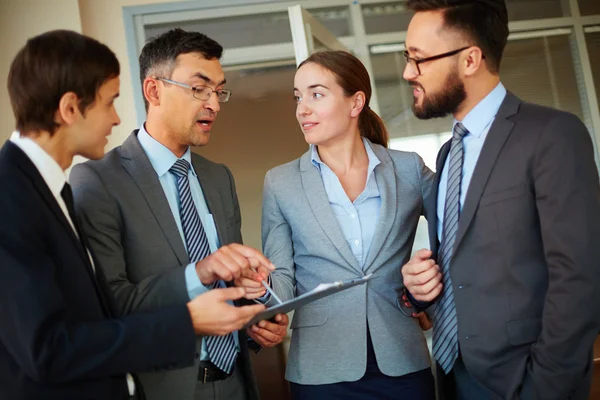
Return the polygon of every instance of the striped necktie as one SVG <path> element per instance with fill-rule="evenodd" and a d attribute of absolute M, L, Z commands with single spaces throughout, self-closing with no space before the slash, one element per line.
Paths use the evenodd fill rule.
<path fill-rule="evenodd" d="M 170 169 L 176 178 L 179 197 L 179 206 L 181 222 L 187 247 L 189 258 L 191 262 L 195 262 L 204 258 L 210 254 L 210 248 L 206 233 L 192 198 L 188 176 L 188 172 L 190 168 L 190 164 L 185 159 L 178 159 Z M 205 337 L 207 350 L 210 361 L 217 367 L 227 373 L 232 373 L 237 355 L 237 350 L 233 334 L 229 334 L 224 336 L 209 336 Z M 216 281 L 210 288 L 216 288 L 222 286 L 222 281 Z"/>
<path fill-rule="evenodd" d="M 459 122 L 454 126 L 449 158 L 449 168 L 445 200 L 444 216 L 442 238 L 438 255 L 438 262 L 442 275 L 443 289 L 441 297 L 436 306 L 433 322 L 434 329 L 433 338 L 433 355 L 446 374 L 450 372 L 458 356 L 458 338 L 457 319 L 450 272 L 450 267 L 459 220 L 460 212 L 460 204 L 463 158 L 463 138 L 469 131 Z"/>

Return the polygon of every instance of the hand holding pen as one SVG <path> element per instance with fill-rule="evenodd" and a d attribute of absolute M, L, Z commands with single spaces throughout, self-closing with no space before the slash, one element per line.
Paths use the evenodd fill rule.
<path fill-rule="evenodd" d="M 276 268 L 271 264 L 267 266 L 257 260 L 249 259 L 250 266 L 242 270 L 240 276 L 235 278 L 234 281 L 235 286 L 245 288 L 246 292 L 245 299 L 258 299 L 264 296 L 268 291 L 271 295 L 278 303 L 282 303 L 272 290 L 269 283 L 269 274 Z"/>

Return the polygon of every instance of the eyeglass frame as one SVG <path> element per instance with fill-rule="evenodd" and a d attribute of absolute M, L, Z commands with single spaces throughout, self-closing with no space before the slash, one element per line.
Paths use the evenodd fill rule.
<path fill-rule="evenodd" d="M 418 59 L 409 56 L 408 51 L 404 50 L 403 54 L 406 64 L 412 66 L 411 62 L 413 62 L 417 72 L 419 76 L 421 75 L 420 64 L 426 62 L 433 61 L 449 57 L 457 54 L 473 46 L 467 46 L 458 49 L 426 58 Z M 482 59 L 485 59 L 485 55 L 482 55 Z"/>
<path fill-rule="evenodd" d="M 228 102 L 232 94 L 232 91 L 228 89 L 218 89 L 216 90 L 208 86 L 204 85 L 199 85 L 193 86 L 166 78 L 155 76 L 154 79 L 181 87 L 187 89 L 192 90 L 193 96 L 196 99 L 203 101 L 209 100 L 212 94 L 215 93 L 217 94 L 217 99 L 219 103 L 224 103 Z M 199 92 L 200 88 L 209 90 L 210 92 L 204 98 L 196 97 L 205 92 Z M 226 94 L 227 96 L 224 101 L 219 98 L 219 93 Z"/>

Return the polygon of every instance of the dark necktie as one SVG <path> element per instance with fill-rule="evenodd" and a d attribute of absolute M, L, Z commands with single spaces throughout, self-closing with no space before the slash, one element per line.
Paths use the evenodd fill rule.
<path fill-rule="evenodd" d="M 196 262 L 204 258 L 210 254 L 210 249 L 206 233 L 199 216 L 192 197 L 188 176 L 188 172 L 190 168 L 190 164 L 185 159 L 178 159 L 170 169 L 176 178 L 179 197 L 179 206 L 181 222 L 188 251 L 190 262 Z M 233 369 L 237 355 L 237 350 L 233 334 L 229 334 L 224 336 L 206 336 L 206 343 L 207 351 L 211 362 L 220 369 L 227 373 L 231 373 Z M 211 288 L 219 287 L 220 283 L 218 280 Z"/>

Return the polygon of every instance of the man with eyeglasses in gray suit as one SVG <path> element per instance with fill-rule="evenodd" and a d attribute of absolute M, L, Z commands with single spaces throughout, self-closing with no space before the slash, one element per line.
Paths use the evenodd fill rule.
<path fill-rule="evenodd" d="M 258 251 L 242 245 L 240 210 L 233 177 L 229 169 L 191 152 L 190 146 L 206 146 L 221 104 L 229 100 L 231 92 L 224 88 L 226 81 L 219 60 L 224 49 L 213 40 L 200 33 L 174 29 L 148 42 L 140 54 L 140 73 L 147 114 L 146 122 L 131 134 L 121 146 L 108 153 L 102 160 L 86 162 L 73 168 L 71 178 L 76 204 L 92 246 L 106 271 L 107 278 L 122 314 L 186 302 L 200 294 L 234 280 L 266 279 L 271 270 L 261 265 L 253 254 Z M 258 326 L 222 337 L 210 336 L 198 338 L 195 366 L 186 369 L 140 375 L 148 399 L 259 399 L 258 392 L 249 357 L 248 348 L 271 347 L 280 343 L 287 332 L 288 317 L 280 314 L 275 322 L 264 321 Z M 247 300 L 264 296 L 264 288 L 247 292 Z M 217 313 L 207 308 L 205 313 Z"/>

